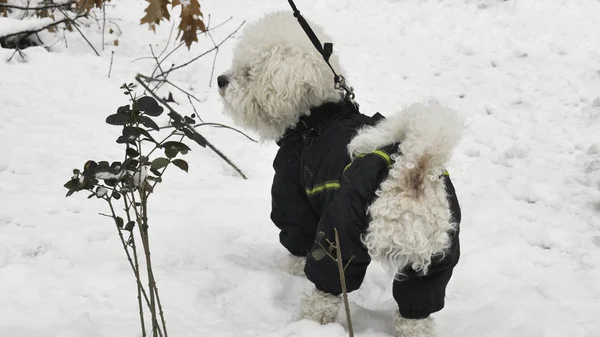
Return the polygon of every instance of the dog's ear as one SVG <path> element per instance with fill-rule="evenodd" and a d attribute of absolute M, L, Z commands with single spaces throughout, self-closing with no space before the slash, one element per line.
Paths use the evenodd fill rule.
<path fill-rule="evenodd" d="M 333 74 L 324 61 L 316 52 L 311 53 L 288 46 L 280 45 L 269 49 L 261 56 L 259 74 L 257 79 L 258 84 L 256 99 L 258 104 L 266 114 L 275 118 L 295 115 L 300 116 L 311 108 L 330 100 L 337 95 L 334 87 Z"/>

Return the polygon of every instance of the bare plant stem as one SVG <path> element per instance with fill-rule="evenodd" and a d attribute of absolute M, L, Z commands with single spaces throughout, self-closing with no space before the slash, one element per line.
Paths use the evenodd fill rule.
<path fill-rule="evenodd" d="M 108 77 L 109 79 L 111 74 L 112 68 L 114 55 L 114 51 L 111 51 L 111 58 L 109 70 Z"/>
<path fill-rule="evenodd" d="M 155 285 L 154 275 L 152 270 L 151 257 L 149 246 L 148 228 L 147 217 L 147 202 L 144 197 L 144 193 L 141 188 L 140 191 L 141 214 L 136 210 L 137 219 L 138 223 L 138 227 L 142 241 L 146 262 L 148 280 L 148 284 L 150 291 L 150 309 L 152 320 L 152 336 L 154 337 L 158 336 L 159 327 L 158 326 L 156 310 Z M 132 192 L 133 199 L 135 205 L 135 198 Z"/>
<path fill-rule="evenodd" d="M 141 296 L 141 292 L 142 288 L 141 286 L 141 282 L 138 282 L 137 285 L 138 299 L 138 303 L 140 319 L 141 329 L 142 333 L 142 337 L 146 337 L 145 323 L 144 318 L 143 308 Z M 139 276 L 139 264 L 137 254 L 137 250 L 134 237 L 133 230 L 131 233 L 131 241 L 132 245 L 131 245 L 133 252 L 134 257 L 135 269 Z M 129 223 L 131 220 L 129 205 L 127 203 L 127 199 L 124 197 L 123 199 L 128 221 Z"/>
<path fill-rule="evenodd" d="M 105 46 L 105 34 L 106 16 L 106 6 L 104 3 L 102 7 L 103 12 L 103 16 L 102 33 L 102 49 L 104 52 Z M 111 64 L 112 62 L 112 56 L 111 58 Z"/>
<path fill-rule="evenodd" d="M 349 336 L 354 337 L 353 326 L 352 324 L 350 310 L 348 301 L 348 297 L 345 279 L 345 268 L 343 265 L 341 250 L 337 228 L 334 228 L 335 240 L 336 256 L 336 260 L 338 267 L 340 279 L 342 290 L 342 296 L 345 308 L 346 316 L 348 324 Z"/>
<path fill-rule="evenodd" d="M 121 242 L 126 253 L 128 260 L 136 278 L 137 283 L 145 300 L 148 307 L 150 304 L 146 293 L 141 282 L 140 275 L 133 262 L 129 250 L 127 249 L 127 245 L 122 234 L 121 230 L 118 226 L 116 222 L 117 217 L 114 208 L 110 199 L 106 198 L 110 207 L 112 216 L 115 222 Z"/>
<path fill-rule="evenodd" d="M 163 309 L 161 304 L 160 299 L 156 285 L 155 286 L 154 291 L 155 289 L 157 304 L 158 304 L 160 319 L 161 317 L 162 328 L 164 332 L 164 337 L 168 337 L 164 315 Z"/>
<path fill-rule="evenodd" d="M 135 192 L 132 191 L 130 195 L 131 199 L 129 201 L 130 205 L 133 205 L 133 209 L 136 217 L 136 221 L 138 225 L 138 228 L 140 232 L 140 236 L 142 237 L 142 242 L 145 252 L 146 250 L 146 241 L 144 240 L 144 236 L 141 228 L 143 215 L 137 210 L 136 203 Z M 158 336 L 163 337 L 163 333 L 161 331 L 158 327 L 158 322 L 154 314 L 152 317 L 152 326 L 157 328 Z M 155 314 L 156 311 L 155 306 L 152 305 L 152 301 L 147 299 L 149 298 L 145 295 L 146 303 L 151 312 Z M 146 256 L 146 264 L 151 270 L 151 264 L 149 267 L 149 260 Z M 155 292 L 153 288 L 149 289 L 152 291 L 151 298 Z"/>

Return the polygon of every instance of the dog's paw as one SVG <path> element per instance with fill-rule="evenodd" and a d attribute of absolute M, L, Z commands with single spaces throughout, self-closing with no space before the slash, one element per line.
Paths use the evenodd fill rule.
<path fill-rule="evenodd" d="M 286 269 L 287 272 L 292 275 L 304 277 L 305 275 L 304 269 L 306 264 L 306 257 L 292 256 L 291 256 L 287 262 Z"/>
<path fill-rule="evenodd" d="M 303 298 L 302 301 L 300 311 L 300 319 L 305 319 L 317 322 L 323 325 L 335 322 L 337 318 L 341 301 L 340 296 L 331 295 L 315 289 L 313 293 Z"/>
<path fill-rule="evenodd" d="M 395 320 L 395 337 L 435 337 L 435 324 L 432 317 L 430 317 L 423 319 L 408 319 L 403 317 L 398 314 Z"/>

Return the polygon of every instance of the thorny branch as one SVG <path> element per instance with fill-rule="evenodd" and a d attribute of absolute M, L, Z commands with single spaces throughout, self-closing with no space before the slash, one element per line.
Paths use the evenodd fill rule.
<path fill-rule="evenodd" d="M 234 169 L 243 179 L 247 179 L 244 173 L 228 158 L 213 145 L 203 136 L 198 133 L 193 127 L 186 123 L 186 130 L 179 130 L 182 131 L 188 131 L 196 136 L 194 140 L 198 143 L 202 145 L 198 140 L 198 138 L 202 140 L 205 146 L 209 148 Z M 178 113 L 164 100 L 157 95 L 154 91 L 150 90 L 149 86 L 141 79 L 146 76 L 139 74 L 136 77 L 136 81 L 147 91 L 159 102 L 165 106 L 170 111 L 169 116 L 173 118 L 174 117 L 179 120 L 184 120 L 184 118 Z"/>

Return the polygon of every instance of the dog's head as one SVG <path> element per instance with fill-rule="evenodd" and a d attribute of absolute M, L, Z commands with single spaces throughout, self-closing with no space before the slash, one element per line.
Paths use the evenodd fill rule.
<path fill-rule="evenodd" d="M 232 68 L 217 78 L 220 93 L 224 102 L 225 110 L 233 119 L 235 123 L 257 132 L 263 140 L 280 138 L 287 129 L 294 126 L 302 115 L 308 114 L 310 109 L 326 102 L 341 100 L 342 93 L 334 88 L 334 76 L 328 66 L 305 33 L 291 12 L 275 12 L 265 16 L 245 29 L 235 48 Z M 332 41 L 324 35 L 319 27 L 310 22 L 312 28 L 323 43 Z M 330 61 L 336 72 L 340 71 L 338 60 L 333 54 Z"/>

